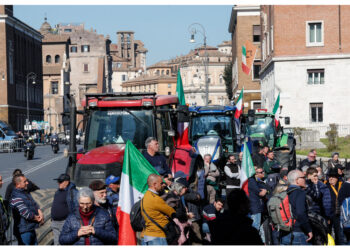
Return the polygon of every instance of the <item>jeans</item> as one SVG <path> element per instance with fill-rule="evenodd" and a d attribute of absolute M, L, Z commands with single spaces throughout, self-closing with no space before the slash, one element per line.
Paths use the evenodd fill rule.
<path fill-rule="evenodd" d="M 260 231 L 261 219 L 261 213 L 256 213 L 258 214 L 253 214 L 250 216 L 253 221 L 253 222 L 252 226 L 258 230 L 258 232 Z"/>
<path fill-rule="evenodd" d="M 61 221 L 57 221 L 53 220 L 51 222 L 51 227 L 53 232 L 54 240 L 54 245 L 60 245 L 59 243 L 59 239 L 60 233 L 62 230 L 65 220 Z"/>
<path fill-rule="evenodd" d="M 23 243 L 25 244 L 23 245 L 38 245 L 38 244 L 35 231 L 34 230 L 32 231 L 26 232 L 21 234 L 21 238 Z"/>
<path fill-rule="evenodd" d="M 202 225 L 202 231 L 204 234 L 209 233 L 210 233 L 210 230 L 208 225 L 205 221 Z"/>
<path fill-rule="evenodd" d="M 166 239 L 167 238 L 157 237 L 153 237 L 155 238 L 151 240 L 146 242 L 145 242 L 143 237 L 141 240 L 141 244 L 144 245 L 168 245 Z"/>
<path fill-rule="evenodd" d="M 295 232 L 291 233 L 286 234 L 288 235 L 282 236 L 282 240 L 281 244 L 284 245 L 309 245 L 310 244 L 306 242 L 307 237 L 306 236 L 303 232 Z M 291 236 L 293 233 L 293 239 L 292 244 L 291 243 Z"/>

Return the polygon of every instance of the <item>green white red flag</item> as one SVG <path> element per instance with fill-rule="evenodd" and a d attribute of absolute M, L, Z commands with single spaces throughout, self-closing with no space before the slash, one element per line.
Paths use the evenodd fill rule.
<path fill-rule="evenodd" d="M 248 39 L 242 47 L 242 70 L 245 74 L 249 75 L 255 58 L 257 49 Z"/>
<path fill-rule="evenodd" d="M 239 119 L 240 115 L 242 114 L 243 106 L 243 98 L 244 86 L 241 91 L 238 99 L 236 105 L 236 110 L 234 116 L 235 119 Z"/>
<path fill-rule="evenodd" d="M 127 141 L 125 149 L 121 178 L 121 184 L 119 194 L 120 194 L 118 206 L 116 215 L 119 225 L 119 240 L 118 245 L 137 245 L 136 235 L 131 226 L 130 219 L 130 212 L 132 207 L 137 201 L 141 199 L 148 188 L 147 181 L 148 176 L 153 173 L 158 175 L 158 173 L 154 168 L 144 157 L 136 147 L 129 141 Z"/>
<path fill-rule="evenodd" d="M 177 146 L 182 145 L 187 145 L 189 144 L 188 135 L 188 128 L 189 124 L 186 122 L 179 122 L 177 126 L 178 130 Z M 179 101 L 179 105 L 186 105 L 184 92 L 183 87 L 182 80 L 180 72 L 180 68 L 178 71 L 177 78 L 177 82 L 176 93 L 178 97 Z"/>
<path fill-rule="evenodd" d="M 280 106 L 280 93 L 279 93 L 277 98 L 275 104 L 274 103 L 273 113 L 275 117 L 275 125 L 277 128 L 279 124 L 279 120 Z"/>
<path fill-rule="evenodd" d="M 253 177 L 251 176 L 255 175 L 255 171 L 253 163 L 248 146 L 247 146 L 246 142 L 244 142 L 243 153 L 241 169 L 240 180 L 240 185 L 241 189 L 243 189 L 247 195 L 248 196 L 249 196 L 248 187 L 248 178 Z"/>

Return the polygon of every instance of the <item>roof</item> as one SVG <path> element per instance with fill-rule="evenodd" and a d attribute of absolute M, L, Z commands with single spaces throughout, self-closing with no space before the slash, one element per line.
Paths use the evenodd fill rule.
<path fill-rule="evenodd" d="M 61 67 L 62 69 L 61 65 L 57 65 L 59 66 L 43 66 L 43 74 L 46 75 L 60 75 L 61 73 Z"/>
<path fill-rule="evenodd" d="M 54 34 L 48 33 L 46 34 L 45 34 L 42 40 L 43 43 L 58 42 L 67 42 L 70 38 L 70 36 L 69 35 L 61 34 L 62 35 L 58 34 Z"/>
<path fill-rule="evenodd" d="M 219 47 L 232 46 L 232 41 L 231 40 L 229 41 L 224 41 L 220 44 L 217 46 Z"/>
<path fill-rule="evenodd" d="M 214 105 L 210 105 L 208 106 L 193 106 L 189 107 L 189 111 L 192 112 L 202 114 L 223 114 L 232 115 L 235 113 L 233 113 L 236 109 L 236 107 L 234 106 L 224 106 Z"/>
<path fill-rule="evenodd" d="M 147 81 L 155 81 L 166 80 L 171 81 L 172 79 L 175 83 L 177 78 L 176 76 L 164 75 L 155 76 L 153 75 L 142 75 L 138 77 L 124 82 L 123 84 L 122 82 L 122 86 L 131 84 L 139 82 L 144 82 L 144 84 L 148 84 Z"/>

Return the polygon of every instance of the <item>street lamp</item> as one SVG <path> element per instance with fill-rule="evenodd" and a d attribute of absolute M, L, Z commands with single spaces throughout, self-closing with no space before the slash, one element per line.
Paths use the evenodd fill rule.
<path fill-rule="evenodd" d="M 204 63 L 205 79 L 205 105 L 208 105 L 209 101 L 209 91 L 208 72 L 208 56 L 207 51 L 206 36 L 206 32 L 204 26 L 199 23 L 192 23 L 188 28 L 189 32 L 191 33 L 191 37 L 190 42 L 193 43 L 195 42 L 195 34 L 198 33 L 202 34 L 204 39 L 203 42 L 205 54 L 204 53 L 205 59 Z M 197 29 L 196 26 L 201 28 L 202 29 Z"/>
<path fill-rule="evenodd" d="M 32 80 L 32 84 L 35 84 L 36 83 L 35 80 L 37 76 L 34 72 L 31 72 L 27 74 L 26 79 L 26 91 L 27 107 L 27 118 L 26 125 L 29 125 L 29 97 L 28 84 L 30 79 Z"/>

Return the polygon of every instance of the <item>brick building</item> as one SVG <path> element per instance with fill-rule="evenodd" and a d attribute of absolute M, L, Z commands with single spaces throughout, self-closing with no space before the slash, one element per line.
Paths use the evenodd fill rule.
<path fill-rule="evenodd" d="M 280 92 L 280 104 L 282 108 L 281 117 L 290 116 L 290 124 L 285 124 L 282 118 L 282 125 L 318 129 L 323 137 L 330 122 L 340 124 L 339 131 L 340 135 L 349 134 L 350 122 L 349 116 L 344 115 L 344 111 L 348 110 L 350 106 L 348 79 L 350 78 L 350 29 L 350 6 L 342 5 L 333 6 L 299 5 L 280 5 L 270 6 L 261 6 L 262 54 L 262 67 L 260 72 L 262 95 L 262 106 L 267 107 L 271 110 L 277 96 Z"/>
<path fill-rule="evenodd" d="M 13 16 L 13 6 L 5 5 L 0 5 L 0 89 L 0 120 L 7 122 L 12 126 L 14 130 L 19 130 L 23 131 L 27 115 L 27 95 L 29 103 L 29 121 L 33 120 L 42 121 L 44 116 L 43 109 L 43 92 L 42 69 L 42 49 L 41 44 L 42 34 Z M 30 76 L 37 75 L 34 82 Z"/>
<path fill-rule="evenodd" d="M 67 110 L 68 104 L 64 105 L 64 99 L 65 94 L 69 93 L 69 76 L 70 72 L 69 57 L 69 50 L 70 40 L 69 35 L 62 34 L 58 34 L 56 30 L 52 29 L 45 17 L 45 22 L 41 25 L 40 31 L 43 36 L 42 45 L 43 67 L 43 81 L 44 87 L 43 91 L 44 101 L 44 111 L 45 115 L 44 119 L 48 122 L 50 129 L 46 132 L 62 132 L 63 130 L 61 113 L 65 111 L 64 106 L 65 106 Z"/>
<path fill-rule="evenodd" d="M 244 86 L 244 95 L 243 99 L 244 105 L 244 110 L 245 114 L 249 109 L 261 108 L 261 94 L 259 73 L 261 65 L 261 50 L 260 41 L 261 37 L 260 18 L 260 6 L 241 6 L 234 6 L 232 9 L 229 27 L 229 31 L 232 35 L 232 60 L 233 64 L 232 71 L 232 83 L 234 96 L 238 98 L 241 90 Z M 242 47 L 247 40 L 253 43 L 258 48 L 252 69 L 249 75 L 245 74 L 242 69 Z"/>

